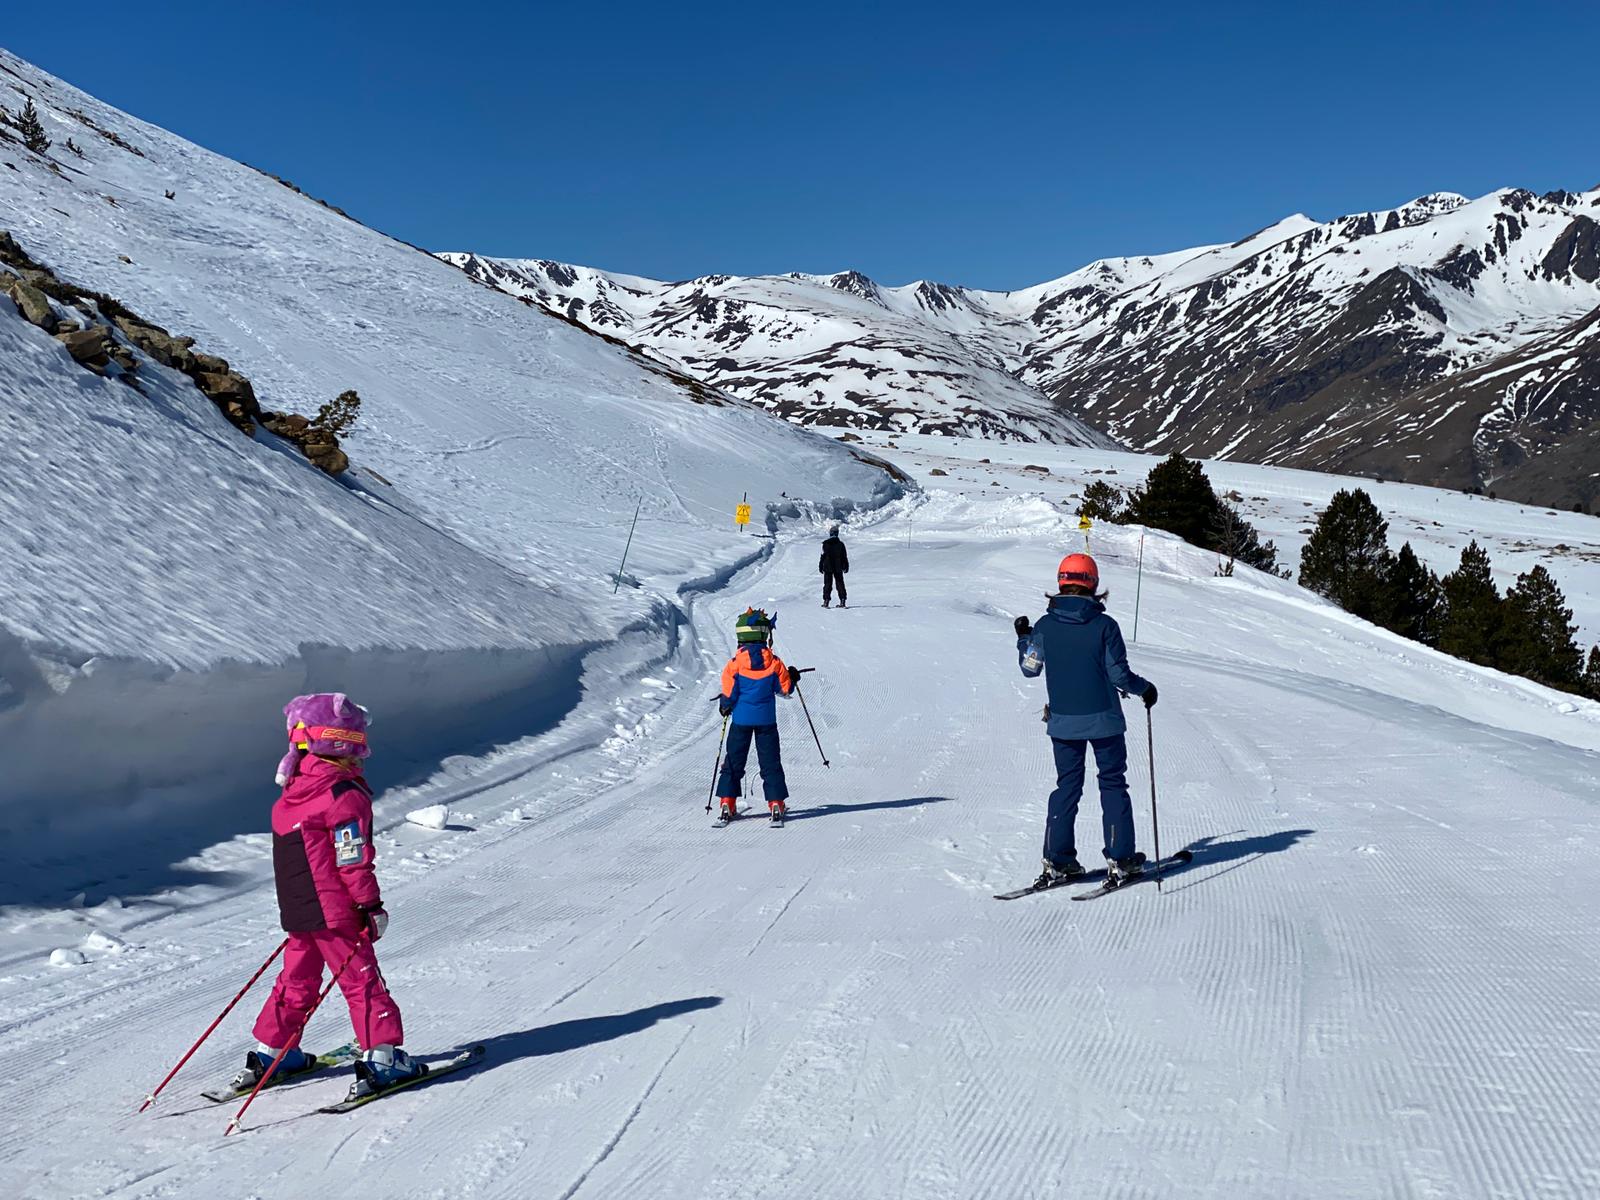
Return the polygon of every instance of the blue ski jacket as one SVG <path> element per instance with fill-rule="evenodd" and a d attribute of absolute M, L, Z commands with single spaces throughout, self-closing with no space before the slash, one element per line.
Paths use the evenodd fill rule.
<path fill-rule="evenodd" d="M 1018 638 L 1018 658 L 1022 673 L 1028 677 L 1046 676 L 1050 713 L 1048 729 L 1050 737 L 1067 740 L 1093 739 L 1123 734 L 1127 727 L 1117 692 L 1142 696 L 1151 684 L 1130 670 L 1122 632 L 1098 600 L 1082 595 L 1051 596 L 1048 612 L 1035 623 L 1031 636 Z"/>
<path fill-rule="evenodd" d="M 776 700 L 781 697 L 786 698 L 793 693 L 798 676 L 770 649 L 759 645 L 746 645 L 740 647 L 723 671 L 721 695 L 723 709 L 730 713 L 733 724 L 759 727 L 776 725 Z"/>

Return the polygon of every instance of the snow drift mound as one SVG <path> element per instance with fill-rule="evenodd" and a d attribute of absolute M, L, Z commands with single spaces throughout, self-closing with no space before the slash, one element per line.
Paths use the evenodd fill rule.
<path fill-rule="evenodd" d="M 190 849 L 239 827 L 242 810 L 224 801 L 264 783 L 282 738 L 276 711 L 288 694 L 337 687 L 372 698 L 387 720 L 388 772 L 420 767 L 461 739 L 473 711 L 492 699 L 519 712 L 494 732 L 509 737 L 550 719 L 575 697 L 582 640 L 598 638 L 577 607 L 373 495 L 325 476 L 275 438 L 243 438 L 185 376 L 141 358 L 136 386 L 86 370 L 63 347 L 0 300 L 0 557 L 9 567 L 0 576 L 0 828 L 12 846 L 0 902 L 28 897 L 30 869 L 99 854 L 181 819 Z M 565 639 L 529 635 L 529 613 L 566 621 Z"/>
<path fill-rule="evenodd" d="M 663 652 L 677 590 L 759 550 L 731 524 L 732 505 L 747 492 L 758 514 L 792 506 L 833 513 L 882 502 L 900 490 L 881 464 L 780 422 L 469 279 L 454 267 L 375 232 L 271 178 L 129 117 L 0 51 L 0 76 L 16 98 L 32 99 L 53 145 L 37 154 L 0 126 L 0 227 L 61 278 L 105 294 L 234 365 L 269 409 L 308 412 L 349 388 L 363 397 L 362 424 L 343 443 L 358 469 L 331 479 L 265 432 L 243 437 L 185 377 L 141 356 L 138 390 L 85 368 L 0 299 L 0 551 L 8 565 L 0 592 L 0 832 L 45 834 L 73 862 L 91 861 L 130 829 L 184 829 L 174 854 L 262 820 L 282 701 L 296 691 L 333 686 L 373 701 L 391 780 L 459 751 L 548 726 L 577 701 L 584 649 L 633 633 L 639 659 Z M 611 584 L 636 505 L 641 517 L 627 568 L 632 587 L 613 599 Z M 44 842 L 9 837 L 8 859 Z"/>

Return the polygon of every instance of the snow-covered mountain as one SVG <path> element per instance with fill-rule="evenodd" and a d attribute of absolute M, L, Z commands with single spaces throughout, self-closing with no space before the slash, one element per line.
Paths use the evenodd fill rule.
<path fill-rule="evenodd" d="M 542 261 L 496 261 L 459 253 L 446 256 L 483 280 L 670 358 L 685 370 L 802 423 L 1077 442 L 1085 435 L 1039 411 L 1038 394 L 1128 447 L 1378 475 L 1456 487 L 1478 486 L 1546 504 L 1592 503 L 1600 492 L 1592 456 L 1600 415 L 1595 329 L 1600 309 L 1600 190 L 1579 194 L 1503 190 L 1475 200 L 1440 192 L 1394 208 L 1318 222 L 1298 214 L 1235 242 L 1149 257 L 1103 260 L 1038 287 L 1002 294 L 929 283 L 887 289 L 859 274 L 705 279 L 669 284 Z"/>
<path fill-rule="evenodd" d="M 679 283 L 667 283 L 540 260 L 495 260 L 464 252 L 441 255 L 484 283 L 533 300 L 591 328 L 643 347 L 680 369 L 802 425 L 973 435 L 1002 439 L 1102 446 L 1113 444 L 1050 400 L 1040 389 L 1013 372 L 1031 332 L 1002 298 L 927 281 L 888 289 L 853 271 L 831 276 L 792 275 L 745 278 L 718 275 Z"/>
<path fill-rule="evenodd" d="M 1207 248 L 1141 277 L 1117 270 L 1097 279 L 1100 265 L 1044 288 L 1029 318 L 1040 335 L 1027 351 L 1019 372 L 1131 446 L 1489 489 L 1551 505 L 1594 500 L 1600 485 L 1563 446 L 1592 438 L 1600 407 L 1594 325 L 1600 305 L 1600 191 L 1544 195 L 1509 189 L 1471 201 L 1443 193 L 1401 207 L 1318 223 L 1296 217 L 1231 246 Z"/>
<path fill-rule="evenodd" d="M 120 112 L 0 51 L 0 230 L 44 271 L 0 272 L 0 823 L 12 853 L 0 865 L 0 904 L 75 878 L 39 867 L 57 836 L 112 846 L 119 859 L 166 863 L 259 817 L 260 767 L 281 740 L 278 707 L 295 692 L 323 686 L 373 696 L 394 750 L 387 782 L 436 767 L 440 754 L 517 737 L 560 720 L 580 696 L 587 663 L 626 642 L 629 662 L 657 660 L 677 644 L 680 590 L 729 572 L 764 546 L 732 525 L 733 506 L 747 491 L 758 520 L 879 504 L 898 491 L 882 462 L 796 427 L 478 283 L 433 257 L 372 230 L 272 178 Z M 308 414 L 349 388 L 362 396 L 361 422 L 343 446 L 355 466 L 334 478 L 259 427 L 246 434 L 183 373 L 130 345 L 116 320 L 128 309 L 248 380 L 263 408 Z M 63 319 L 114 346 L 118 362 L 84 363 L 53 333 Z M 17 117 L 31 100 L 51 145 L 38 154 L 24 146 Z M 94 730 L 94 754 L 63 753 L 59 730 Z M 620 596 L 611 593 L 637 505 L 640 515 Z M 160 847 L 129 854 L 131 830 L 172 834 Z M 103 295 L 63 301 L 62 280 Z M 145 800 L 158 795 L 171 820 L 152 821 Z"/>

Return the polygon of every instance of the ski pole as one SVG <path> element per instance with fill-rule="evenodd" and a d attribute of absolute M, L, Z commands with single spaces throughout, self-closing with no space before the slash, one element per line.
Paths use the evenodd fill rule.
<path fill-rule="evenodd" d="M 138 1112 L 144 1112 L 243 997 L 285 949 L 289 941 L 285 938 L 194 1044 L 153 1091 L 147 1095 Z"/>
<path fill-rule="evenodd" d="M 1150 778 L 1152 825 L 1156 858 L 1155 870 L 1158 893 L 1162 891 L 1162 872 L 1158 814 L 1153 742 L 1153 717 L 1151 708 L 1146 708 L 1147 722 L 1148 756 Z"/>
<path fill-rule="evenodd" d="M 367 938 L 367 931 L 362 931 L 357 937 L 349 953 L 315 1000 L 286 1046 L 281 1049 L 246 1100 L 225 1129 L 224 1137 L 240 1128 L 243 1116 L 261 1090 L 270 1080 L 290 1048 L 296 1048 L 311 1017 L 339 980 Z"/>
<path fill-rule="evenodd" d="M 729 715 L 724 715 L 711 784 L 705 811 L 709 813 L 712 807 L 713 798 L 715 797 L 716 787 L 720 773 L 720 760 L 729 719 Z"/>
<path fill-rule="evenodd" d="M 796 676 L 795 685 L 795 693 L 799 698 L 809 726 L 825 767 L 830 767 L 831 765 L 822 747 L 803 694 L 798 676 L 815 670 L 815 668 L 808 668 L 793 672 Z"/>

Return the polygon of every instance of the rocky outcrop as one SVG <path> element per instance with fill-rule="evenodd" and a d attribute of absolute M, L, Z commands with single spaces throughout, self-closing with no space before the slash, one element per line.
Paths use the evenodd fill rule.
<path fill-rule="evenodd" d="M 65 347 L 74 360 L 85 366 L 100 370 L 110 365 L 113 344 L 111 332 L 107 326 L 96 325 L 84 330 L 57 333 L 57 338 Z"/>
<path fill-rule="evenodd" d="M 175 335 L 139 316 L 114 298 L 69 284 L 30 257 L 8 232 L 0 230 L 0 286 L 26 321 L 55 336 L 76 362 L 99 373 L 111 373 L 135 386 L 140 354 L 189 377 L 234 427 L 252 437 L 258 425 L 294 444 L 314 466 L 332 475 L 350 467 L 335 435 L 298 415 L 264 412 L 250 380 L 220 357 L 195 350 L 195 338 Z M 58 305 L 82 315 L 82 322 L 62 316 Z"/>
<path fill-rule="evenodd" d="M 55 333 L 59 323 L 48 297 L 40 290 L 31 284 L 18 280 L 11 285 L 9 295 L 24 318 L 48 333 Z"/>
<path fill-rule="evenodd" d="M 195 357 L 190 351 L 195 339 L 187 337 L 175 337 L 156 327 L 146 324 L 127 316 L 118 315 L 112 321 L 128 340 L 142 349 L 157 361 L 187 374 L 196 370 Z"/>
<path fill-rule="evenodd" d="M 326 472 L 335 475 L 348 469 L 349 459 L 340 448 L 336 437 L 319 428 L 307 418 L 298 414 L 266 413 L 262 420 L 263 427 L 275 435 L 295 445 L 315 465 Z"/>

